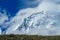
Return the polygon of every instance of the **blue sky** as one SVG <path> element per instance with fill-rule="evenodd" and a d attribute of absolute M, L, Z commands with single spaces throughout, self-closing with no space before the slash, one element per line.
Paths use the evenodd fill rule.
<path fill-rule="evenodd" d="M 19 9 L 17 9 L 18 7 L 18 0 L 0 0 L 0 6 L 5 9 L 9 12 L 10 12 L 11 16 L 14 16 Z M 20 2 L 20 10 L 22 7 L 23 6 L 21 0 Z"/>
<path fill-rule="evenodd" d="M 12 16 L 14 16 L 18 11 L 18 10 L 29 7 L 33 7 L 37 6 L 37 4 L 39 0 L 38 0 L 36 4 L 35 2 L 32 6 L 32 2 L 37 0 L 0 0 L 0 7 L 1 7 L 7 10 L 11 15 Z M 40 0 L 40 1 L 41 1 L 42 0 Z M 29 3 L 29 4 L 28 5 L 28 3 Z"/>

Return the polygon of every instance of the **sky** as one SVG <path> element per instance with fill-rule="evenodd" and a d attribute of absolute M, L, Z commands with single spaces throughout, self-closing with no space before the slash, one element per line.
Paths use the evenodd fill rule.
<path fill-rule="evenodd" d="M 17 9 L 18 1 L 16 0 L 0 0 L 0 6 L 5 9 L 9 11 L 12 16 L 14 16 L 17 11 Z"/>
<path fill-rule="evenodd" d="M 2 33 L 5 33 L 5 34 L 10 34 L 10 33 L 13 33 L 13 34 L 31 34 L 32 35 L 32 34 L 37 34 L 38 35 L 42 34 L 42 35 L 59 35 L 60 34 L 60 31 L 59 31 L 60 30 L 60 27 L 59 26 L 60 26 L 60 21 L 59 20 L 60 20 L 59 16 L 60 16 L 60 1 L 59 0 L 56 1 L 56 0 L 0 0 L 0 28 L 2 29 L 0 30 L 1 33 L 1 30 L 2 30 Z M 24 28 L 27 26 L 27 29 Z M 22 27 L 21 31 L 19 28 L 21 28 Z M 39 24 L 39 26 L 37 26 Z M 33 26 L 33 28 L 31 28 Z M 11 16 L 9 17 L 9 16 Z M 41 22 L 39 23 L 39 22 Z M 27 23 L 26 23 L 27 22 Z M 41 23 L 41 24 L 40 24 Z M 27 25 L 28 25 L 28 26 Z M 34 31 L 33 31 L 34 30 Z"/>
<path fill-rule="evenodd" d="M 27 7 L 35 7 L 36 6 L 36 4 L 33 5 L 28 5 L 28 3 L 27 2 L 29 2 L 30 0 L 0 0 L 0 7 L 1 7 L 5 9 L 11 14 L 11 16 L 15 16 L 16 13 L 18 12 L 18 10 L 23 9 L 23 8 L 27 8 Z M 25 4 L 26 2 L 27 4 Z M 31 0 L 32 1 L 32 0 Z M 25 3 L 24 3 L 25 2 Z"/>

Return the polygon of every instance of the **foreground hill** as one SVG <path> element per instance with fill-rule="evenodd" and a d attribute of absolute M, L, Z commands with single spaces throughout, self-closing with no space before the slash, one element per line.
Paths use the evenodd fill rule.
<path fill-rule="evenodd" d="M 60 40 L 60 36 L 43 36 L 31 35 L 0 35 L 0 40 Z"/>

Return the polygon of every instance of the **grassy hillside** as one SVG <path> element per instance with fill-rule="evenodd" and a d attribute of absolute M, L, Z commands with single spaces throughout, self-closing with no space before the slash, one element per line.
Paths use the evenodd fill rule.
<path fill-rule="evenodd" d="M 43 36 L 31 35 L 27 36 L 29 35 L 0 35 L 0 40 L 60 40 L 60 36 Z"/>

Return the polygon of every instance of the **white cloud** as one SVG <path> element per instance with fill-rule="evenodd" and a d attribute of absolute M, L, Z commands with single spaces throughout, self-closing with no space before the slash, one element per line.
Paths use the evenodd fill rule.
<path fill-rule="evenodd" d="M 0 12 L 0 35 L 2 33 L 2 29 L 7 28 L 7 25 L 10 23 L 6 22 L 9 20 L 7 13 L 8 12 L 4 9 L 3 11 L 1 7 Z"/>
<path fill-rule="evenodd" d="M 18 0 L 22 2 L 24 5 L 23 6 L 25 5 L 25 7 L 36 7 L 39 3 L 42 2 L 42 0 Z M 19 5 L 20 5 L 20 2 L 19 2 Z M 19 6 L 20 7 L 20 6 Z"/>
<path fill-rule="evenodd" d="M 2 25 L 7 19 L 8 21 L 8 16 L 6 14 L 6 10 L 2 10 L 4 11 L 0 12 L 0 25 Z"/>

